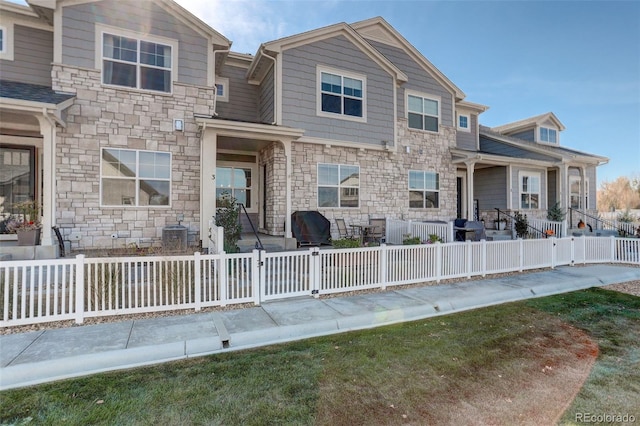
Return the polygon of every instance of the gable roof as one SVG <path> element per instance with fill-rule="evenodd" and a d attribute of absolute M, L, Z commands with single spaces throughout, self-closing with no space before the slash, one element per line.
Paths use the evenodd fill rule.
<path fill-rule="evenodd" d="M 345 37 L 365 54 L 384 69 L 398 81 L 405 82 L 409 79 L 405 73 L 404 73 L 369 43 L 357 32 L 350 26 L 343 22 L 286 37 L 262 44 L 255 56 L 254 61 L 247 74 L 249 80 L 261 80 L 269 66 L 265 67 L 262 63 L 265 56 L 272 58 L 285 50 L 301 46 L 341 35 Z M 272 59 L 268 59 L 270 64 Z"/>
<path fill-rule="evenodd" d="M 349 25 L 354 29 L 363 37 L 367 38 L 397 47 L 404 50 L 428 73 L 432 76 L 451 92 L 455 96 L 456 100 L 463 100 L 466 96 L 463 91 L 459 88 L 450 80 L 410 43 L 394 28 L 382 17 L 375 17 L 370 19 L 357 22 Z"/>
<path fill-rule="evenodd" d="M 561 131 L 565 130 L 565 126 L 560 121 L 552 112 L 550 112 L 543 114 L 521 120 L 503 125 L 490 128 L 494 131 L 500 133 L 512 133 L 532 127 L 539 126 L 548 121 L 552 121 L 557 127 Z"/>
<path fill-rule="evenodd" d="M 161 7 L 169 11 L 178 19 L 209 40 L 214 46 L 230 48 L 232 42 L 207 24 L 185 9 L 173 0 L 150 0 Z M 44 20 L 53 24 L 53 11 L 59 6 L 64 6 L 66 2 L 75 5 L 81 3 L 92 3 L 100 0 L 26 0 L 31 9 L 40 16 Z"/>
<path fill-rule="evenodd" d="M 510 136 L 497 132 L 493 129 L 485 126 L 479 125 L 479 133 L 481 137 L 485 137 L 498 142 L 518 147 L 529 151 L 554 157 L 564 161 L 577 161 L 595 165 L 606 164 L 609 160 L 608 158 L 564 147 L 552 145 L 544 145 Z"/>

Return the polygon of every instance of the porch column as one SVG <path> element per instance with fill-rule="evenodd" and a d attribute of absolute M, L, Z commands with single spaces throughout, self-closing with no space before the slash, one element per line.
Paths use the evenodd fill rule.
<path fill-rule="evenodd" d="M 52 228 L 56 223 L 55 217 L 56 207 L 56 191 L 55 162 L 56 128 L 55 123 L 51 117 L 45 114 L 36 116 L 40 126 L 40 132 L 43 138 L 42 161 L 42 168 L 43 172 L 42 181 L 42 221 L 41 246 L 47 246 L 54 245 L 52 234 Z"/>
<path fill-rule="evenodd" d="M 201 153 L 200 200 L 200 236 L 203 248 L 209 248 L 209 221 L 215 216 L 216 208 L 216 180 L 215 182 L 217 163 L 216 159 L 217 155 L 217 134 L 212 130 L 207 130 L 203 124 L 201 142 Z"/>
<path fill-rule="evenodd" d="M 291 183 L 292 175 L 292 162 L 291 158 L 292 152 L 292 140 L 282 141 L 284 146 L 286 162 L 286 190 L 285 200 L 286 204 L 285 215 L 285 227 L 284 238 L 292 238 L 291 219 L 292 210 L 291 193 L 292 181 Z"/>
<path fill-rule="evenodd" d="M 570 205 L 568 187 L 569 189 L 568 176 L 568 165 L 564 163 L 559 166 L 559 191 L 560 193 L 558 198 L 560 202 L 560 208 L 567 212 Z"/>
<path fill-rule="evenodd" d="M 475 220 L 474 213 L 474 173 L 475 161 L 465 161 L 467 177 L 467 216 L 468 220 Z"/>

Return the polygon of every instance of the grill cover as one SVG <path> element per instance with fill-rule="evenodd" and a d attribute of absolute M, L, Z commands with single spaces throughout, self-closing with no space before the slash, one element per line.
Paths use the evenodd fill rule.
<path fill-rule="evenodd" d="M 292 229 L 292 233 L 300 245 L 321 245 L 323 244 L 330 245 L 331 234 L 330 231 L 330 221 L 317 211 L 296 211 L 291 215 Z"/>

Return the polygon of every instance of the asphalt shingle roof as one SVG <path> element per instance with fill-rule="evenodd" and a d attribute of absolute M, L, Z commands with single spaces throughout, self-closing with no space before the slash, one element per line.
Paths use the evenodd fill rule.
<path fill-rule="evenodd" d="M 59 104 L 74 97 L 74 95 L 56 92 L 51 88 L 46 86 L 10 81 L 4 80 L 0 80 L 0 98 L 5 98 L 38 102 L 50 104 Z"/>

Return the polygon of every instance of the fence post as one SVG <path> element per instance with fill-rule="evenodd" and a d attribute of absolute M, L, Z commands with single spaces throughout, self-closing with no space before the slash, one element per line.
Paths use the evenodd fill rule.
<path fill-rule="evenodd" d="M 557 262 L 557 250 L 556 245 L 557 247 L 556 236 L 552 236 L 547 239 L 550 241 L 551 246 L 550 250 L 551 254 L 551 268 L 554 270 Z"/>
<path fill-rule="evenodd" d="M 227 259 L 226 252 L 223 250 L 219 252 L 218 265 L 217 271 L 218 271 L 218 280 L 220 302 L 223 307 L 227 305 L 228 296 L 227 294 L 228 284 L 227 263 Z"/>
<path fill-rule="evenodd" d="M 571 261 L 570 266 L 574 266 L 575 264 L 575 237 L 572 236 L 570 242 L 570 255 Z"/>
<path fill-rule="evenodd" d="M 321 266 L 321 256 L 319 247 L 311 247 L 309 250 L 310 274 L 310 287 L 311 293 L 314 298 L 319 298 L 319 294 L 321 286 L 320 278 Z"/>
<path fill-rule="evenodd" d="M 482 241 L 481 239 L 481 274 L 483 278 L 486 277 L 487 263 L 487 240 L 483 239 Z"/>
<path fill-rule="evenodd" d="M 379 271 L 379 278 L 381 285 L 381 290 L 385 290 L 387 286 L 388 268 L 388 250 L 386 244 L 382 244 L 379 248 L 379 253 L 380 259 L 379 266 L 380 264 Z"/>
<path fill-rule="evenodd" d="M 201 256 L 200 252 L 194 252 L 194 293 L 195 311 L 200 311 L 202 306 L 202 287 L 201 264 Z"/>
<path fill-rule="evenodd" d="M 442 256 L 442 245 L 440 244 L 436 244 L 436 283 L 440 283 L 442 275 Z"/>
<path fill-rule="evenodd" d="M 521 238 L 518 238 L 519 246 L 519 272 L 523 272 L 524 256 L 524 245 L 523 241 L 525 241 Z"/>
<path fill-rule="evenodd" d="M 76 262 L 75 266 L 76 270 L 75 283 L 76 290 L 75 311 L 75 322 L 78 324 L 82 324 L 84 321 L 85 299 L 85 276 L 84 267 L 85 255 L 76 255 Z"/>
<path fill-rule="evenodd" d="M 610 239 L 611 243 L 610 248 L 611 246 L 611 257 L 610 259 L 613 264 L 616 260 L 616 240 L 614 236 L 611 236 Z"/>
<path fill-rule="evenodd" d="M 455 222 L 451 221 L 447 223 L 447 240 L 444 242 L 453 242 L 457 240 L 455 240 L 454 227 L 454 223 Z"/>
<path fill-rule="evenodd" d="M 252 279 L 252 292 L 255 305 L 260 305 L 261 301 L 261 291 L 264 287 L 264 271 L 262 259 L 262 251 L 255 249 L 252 252 L 252 271 L 251 275 Z"/>
<path fill-rule="evenodd" d="M 472 263 L 472 249 L 471 240 L 467 240 L 465 243 L 465 249 L 466 265 L 467 279 L 471 279 Z M 481 240 L 484 241 L 486 240 Z"/>

